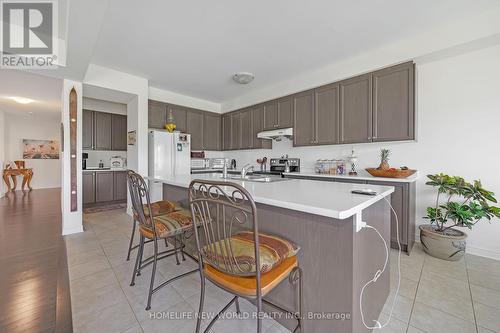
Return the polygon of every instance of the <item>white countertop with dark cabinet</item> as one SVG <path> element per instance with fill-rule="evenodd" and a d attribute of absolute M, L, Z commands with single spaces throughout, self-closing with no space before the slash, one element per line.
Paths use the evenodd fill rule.
<path fill-rule="evenodd" d="M 317 181 L 363 184 L 375 185 L 394 186 L 394 191 L 391 195 L 391 203 L 398 217 L 399 240 L 403 251 L 409 255 L 414 244 L 415 240 L 415 217 L 416 195 L 416 181 L 418 178 L 418 173 L 406 178 L 390 178 L 374 177 L 361 169 L 358 176 L 323 174 L 319 174 L 311 172 L 287 173 L 284 174 L 286 178 L 316 180 Z M 391 247 L 397 249 L 396 218 L 391 214 Z"/>

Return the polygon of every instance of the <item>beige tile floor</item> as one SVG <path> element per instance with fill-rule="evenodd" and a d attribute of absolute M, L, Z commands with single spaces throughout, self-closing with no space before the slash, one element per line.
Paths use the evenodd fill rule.
<path fill-rule="evenodd" d="M 188 316 L 195 315 L 199 300 L 199 279 L 197 275 L 192 275 L 160 290 L 153 298 L 152 309 L 149 313 L 145 308 L 150 272 L 149 267 L 137 278 L 135 287 L 129 286 L 134 261 L 125 262 L 130 232 L 131 220 L 121 209 L 84 215 L 85 232 L 66 237 L 72 302 L 74 331 L 95 333 L 170 332 L 175 333 L 194 332 L 195 321 Z M 401 255 L 401 286 L 391 321 L 381 332 L 474 332 L 481 333 L 500 332 L 500 262 L 481 257 L 469 255 L 459 262 L 447 262 L 425 255 L 418 243 L 410 256 Z M 240 332 L 255 332 L 255 320 L 230 318 L 216 322 L 211 333 Z M 213 285 L 208 285 L 205 308 L 209 312 L 215 313 L 230 300 L 231 296 Z M 157 276 L 159 281 L 197 266 L 188 259 L 177 267 L 173 258 L 160 261 Z M 395 263 L 397 252 L 391 251 L 391 293 L 379 319 L 382 323 L 387 319 L 395 289 L 397 272 Z M 263 325 L 265 333 L 289 332 L 272 319 L 265 319 Z M 156 312 L 165 315 L 183 313 L 186 317 L 173 319 L 165 318 L 151 318 Z M 242 311 L 254 312 L 254 307 L 242 299 Z"/>

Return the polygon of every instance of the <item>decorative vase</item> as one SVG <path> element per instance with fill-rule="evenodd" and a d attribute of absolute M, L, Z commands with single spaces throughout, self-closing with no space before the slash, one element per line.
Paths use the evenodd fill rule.
<path fill-rule="evenodd" d="M 446 230 L 445 233 L 436 232 L 436 226 L 427 224 L 427 225 L 419 225 L 420 233 L 420 239 L 425 252 L 434 257 L 449 261 L 456 261 L 461 259 L 465 253 L 466 247 L 466 242 L 467 234 L 459 230 L 451 228 Z"/>

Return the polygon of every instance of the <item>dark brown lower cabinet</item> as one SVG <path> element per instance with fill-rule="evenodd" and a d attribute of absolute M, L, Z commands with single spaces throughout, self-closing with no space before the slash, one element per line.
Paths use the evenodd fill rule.
<path fill-rule="evenodd" d="M 114 187 L 113 200 L 118 201 L 126 201 L 127 199 L 127 174 L 124 170 L 123 172 L 113 172 L 114 176 Z"/>
<path fill-rule="evenodd" d="M 100 202 L 113 201 L 113 188 L 114 190 L 113 183 L 114 178 L 113 176 L 113 172 L 96 172 L 96 202 Z"/>
<path fill-rule="evenodd" d="M 399 241 L 401 245 L 401 250 L 406 252 L 409 256 L 415 241 L 415 217 L 416 191 L 415 182 L 410 183 L 404 182 L 370 181 L 356 179 L 352 179 L 316 177 L 306 177 L 287 175 L 286 178 L 303 179 L 348 183 L 377 185 L 384 186 L 392 186 L 396 189 L 391 195 L 391 205 L 396 212 L 397 218 L 391 213 L 391 248 L 398 249 L 396 230 L 399 230 Z"/>
<path fill-rule="evenodd" d="M 391 196 L 391 204 L 395 211 L 397 216 L 397 221 L 393 213 L 391 216 L 391 247 L 398 249 L 396 227 L 398 225 L 399 233 L 399 240 L 403 251 L 410 253 L 415 241 L 415 216 L 416 194 L 416 187 L 414 182 L 410 183 L 402 183 L 378 181 L 368 181 L 367 184 L 386 186 L 393 186 L 395 189 Z"/>
<path fill-rule="evenodd" d="M 127 192 L 128 188 L 127 186 L 126 171 L 100 171 L 98 172 L 84 172 L 82 176 L 83 194 L 83 206 L 89 206 L 112 202 L 126 202 L 127 198 Z"/>
<path fill-rule="evenodd" d="M 93 173 L 83 173 L 82 178 L 82 201 L 83 205 L 95 203 L 95 173 L 91 172 Z"/>

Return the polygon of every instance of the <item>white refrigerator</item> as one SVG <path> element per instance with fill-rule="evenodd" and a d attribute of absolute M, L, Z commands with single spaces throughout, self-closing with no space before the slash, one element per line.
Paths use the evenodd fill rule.
<path fill-rule="evenodd" d="M 190 135 L 178 132 L 171 133 L 159 130 L 149 130 L 149 154 L 148 173 L 150 178 L 167 178 L 176 175 L 186 175 L 190 174 L 191 147 L 190 144 Z M 161 182 L 156 182 L 150 179 L 149 183 L 150 197 L 152 203 L 163 199 L 163 187 Z"/>

